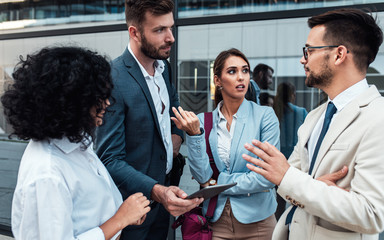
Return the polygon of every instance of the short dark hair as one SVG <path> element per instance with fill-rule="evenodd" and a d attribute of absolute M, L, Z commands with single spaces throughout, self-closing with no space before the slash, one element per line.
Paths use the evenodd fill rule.
<path fill-rule="evenodd" d="M 235 48 L 231 48 L 231 49 L 223 51 L 217 56 L 214 62 L 213 71 L 214 75 L 215 75 L 220 78 L 226 61 L 229 57 L 234 56 L 236 56 L 242 58 L 247 64 L 249 68 L 250 66 L 249 62 L 248 60 L 244 54 L 239 50 Z M 222 97 L 221 90 L 219 90 L 218 86 L 216 86 L 215 91 L 215 105 L 217 106 L 218 103 L 223 99 Z"/>
<path fill-rule="evenodd" d="M 91 51 L 76 47 L 54 47 L 52 48 L 45 48 L 36 53 L 27 56 L 25 60 L 20 55 L 20 61 L 16 66 L 12 75 L 14 82 L 5 92 L 1 99 L 8 122 L 13 126 L 13 132 L 10 136 L 15 135 L 24 140 L 32 139 L 37 141 L 48 139 L 60 139 L 65 136 L 72 142 L 81 142 L 87 146 L 93 138 L 96 125 L 95 120 L 90 111 L 95 106 L 97 114 L 103 110 L 103 101 L 110 97 L 113 85 L 110 73 L 110 66 L 105 58 Z"/>
<path fill-rule="evenodd" d="M 324 41 L 329 45 L 344 45 L 350 52 L 354 54 L 354 58 L 353 58 L 357 68 L 362 71 L 366 71 L 370 63 L 374 61 L 380 46 L 383 41 L 383 35 L 382 31 L 376 22 L 376 20 L 372 15 L 367 13 L 362 10 L 349 8 L 344 8 L 331 11 L 309 18 L 308 22 L 308 26 L 312 28 L 319 25 L 324 25 L 325 27 Z"/>
<path fill-rule="evenodd" d="M 263 74 L 267 73 L 268 70 L 271 70 L 272 74 L 274 73 L 274 69 L 271 67 L 265 64 L 259 63 L 261 64 L 256 65 L 253 71 L 252 78 L 255 82 L 256 81 L 259 79 L 259 73 L 262 72 Z"/>
<path fill-rule="evenodd" d="M 145 19 L 145 15 L 147 11 L 156 16 L 164 15 L 169 13 L 173 11 L 174 5 L 173 0 L 125 0 L 125 10 L 126 22 L 128 26 L 136 24 L 139 29 Z"/>

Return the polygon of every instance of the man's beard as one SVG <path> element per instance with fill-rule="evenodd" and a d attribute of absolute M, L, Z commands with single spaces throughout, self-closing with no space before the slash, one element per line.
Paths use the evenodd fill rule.
<path fill-rule="evenodd" d="M 157 49 L 152 45 L 148 42 L 144 34 L 143 33 L 141 34 L 142 38 L 141 52 L 146 56 L 153 59 L 164 60 L 168 59 L 170 55 L 170 51 L 168 51 L 163 54 L 160 53 L 160 50 L 172 46 L 172 43 L 169 43 L 161 46 Z"/>
<path fill-rule="evenodd" d="M 331 82 L 333 77 L 333 73 L 332 71 L 326 63 L 326 62 L 329 58 L 329 56 L 328 55 L 325 59 L 323 66 L 323 68 L 319 74 L 317 74 L 311 73 L 309 69 L 307 69 L 309 72 L 309 74 L 305 82 L 306 86 L 309 87 L 316 87 L 316 88 L 329 86 Z"/>

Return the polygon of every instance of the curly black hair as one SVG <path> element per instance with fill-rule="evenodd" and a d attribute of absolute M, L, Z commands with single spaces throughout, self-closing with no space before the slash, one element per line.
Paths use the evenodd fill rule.
<path fill-rule="evenodd" d="M 94 137 L 96 125 L 95 120 L 90 111 L 94 106 L 98 115 L 103 109 L 103 104 L 106 99 L 110 98 L 113 85 L 110 73 L 111 69 L 107 60 L 95 52 L 77 47 L 53 47 L 45 48 L 34 54 L 28 55 L 25 60 L 20 55 L 20 61 L 16 66 L 13 73 L 14 82 L 5 92 L 1 99 L 7 121 L 13 126 L 13 131 L 10 136 L 15 135 L 24 140 L 32 139 L 38 141 L 49 139 L 60 139 L 65 136 L 72 142 L 81 142 L 88 146 Z"/>

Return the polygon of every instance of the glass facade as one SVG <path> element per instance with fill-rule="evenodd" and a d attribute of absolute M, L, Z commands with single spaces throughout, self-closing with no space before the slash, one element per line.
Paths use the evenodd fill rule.
<path fill-rule="evenodd" d="M 316 0 L 177 0 L 178 14 L 179 18 L 197 17 L 204 16 L 225 15 L 249 13 L 257 13 L 275 11 L 295 10 L 304 9 L 321 8 L 325 7 L 342 6 L 371 3 L 380 3 L 380 0 L 372 0 L 368 1 L 364 0 L 324 0 L 320 1 Z"/>
<path fill-rule="evenodd" d="M 307 17 L 293 17 L 300 16 L 300 9 L 308 9 L 321 8 L 329 6 L 339 6 L 372 3 L 377 1 L 356 0 L 332 1 L 288 0 L 284 1 L 273 0 L 177 0 L 176 1 L 177 54 L 173 59 L 176 73 L 176 81 L 181 104 L 186 109 L 197 113 L 214 110 L 212 68 L 214 59 L 220 51 L 234 47 L 243 51 L 248 58 L 252 69 L 259 63 L 267 64 L 274 69 L 274 82 L 269 94 L 275 95 L 278 84 L 285 81 L 293 83 L 296 87 L 296 105 L 304 107 L 309 111 L 317 106 L 322 99 L 322 95 L 317 89 L 307 88 L 304 83 L 305 77 L 302 66 L 299 62 L 309 29 L 306 23 Z M 88 26 L 97 26 L 103 22 L 108 25 L 110 19 L 124 25 L 124 0 L 99 1 L 95 0 L 82 1 L 78 0 L 30 1 L 16 0 L 4 1 L 0 0 L 0 33 L 4 32 L 8 34 L 14 31 L 32 32 L 35 26 L 39 26 L 39 30 L 67 27 Z M 0 40 L 0 95 L 3 91 L 4 86 L 11 82 L 12 71 L 19 55 L 24 55 L 37 50 L 44 46 L 69 43 L 87 47 L 107 55 L 112 59 L 120 55 L 125 48 L 128 41 L 128 32 L 124 29 L 120 31 L 106 32 L 97 32 L 93 34 L 72 34 L 70 30 L 65 34 L 55 36 Z M 382 80 L 384 69 L 384 51 L 380 50 L 378 57 L 369 70 L 368 81 L 375 84 L 380 90 L 384 92 L 384 84 Z M 234 14 L 238 15 L 249 13 L 255 16 L 266 12 L 274 12 L 276 18 L 269 20 L 235 21 L 231 19 Z M 193 24 L 193 20 L 201 17 L 224 15 L 228 16 L 228 23 L 225 19 L 220 23 L 203 23 Z M 25 30 L 7 29 L 6 24 L 12 22 L 23 22 L 36 19 L 32 24 L 23 24 Z M 0 134 L 11 130 L 0 112 Z M 185 18 L 192 21 L 185 25 L 178 23 Z M 380 23 L 384 23 L 383 12 L 379 12 Z M 283 13 L 294 9 L 286 19 Z M 68 22 L 73 24 L 63 25 Z"/>
<path fill-rule="evenodd" d="M 9 1 L 0 1 L 0 22 L 9 21 L 55 18 L 60 18 L 83 15 L 99 15 L 119 13 L 124 12 L 124 0 L 89 0 L 85 1 L 77 0 L 63 0 L 45 1 L 27 0 L 29 1 L 21 0 L 11 0 Z"/>

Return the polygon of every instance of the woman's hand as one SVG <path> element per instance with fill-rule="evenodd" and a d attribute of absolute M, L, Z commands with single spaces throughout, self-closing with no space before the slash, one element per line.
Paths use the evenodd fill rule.
<path fill-rule="evenodd" d="M 176 117 L 171 117 L 171 118 L 174 122 L 178 128 L 184 131 L 189 135 L 191 136 L 201 134 L 200 127 L 200 123 L 198 118 L 195 113 L 189 111 L 185 111 L 180 107 L 178 107 L 179 112 L 175 107 L 171 107 Z"/>
<path fill-rule="evenodd" d="M 117 233 L 127 226 L 130 225 L 139 225 L 143 223 L 146 217 L 146 215 L 150 210 L 149 204 L 150 204 L 149 200 L 141 193 L 135 193 L 127 198 L 121 205 L 117 211 L 114 216 L 113 216 L 103 224 L 100 227 L 104 233 L 105 239 L 110 239 Z"/>
<path fill-rule="evenodd" d="M 123 229 L 125 226 L 132 225 L 139 225 L 143 223 L 145 219 L 146 215 L 150 210 L 149 206 L 150 202 L 142 193 L 135 193 L 127 198 L 122 204 L 115 215 L 115 217 L 120 218 L 124 226 Z"/>

